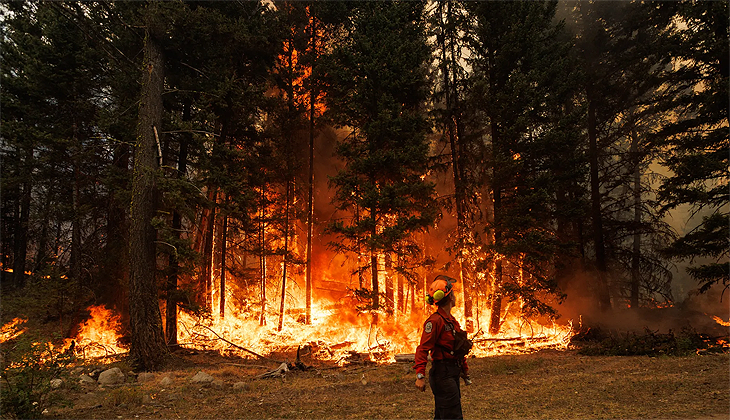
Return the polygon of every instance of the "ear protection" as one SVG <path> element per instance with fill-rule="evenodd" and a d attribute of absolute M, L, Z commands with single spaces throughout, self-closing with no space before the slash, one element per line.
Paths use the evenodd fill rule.
<path fill-rule="evenodd" d="M 449 295 L 452 291 L 453 287 L 453 283 L 455 283 L 456 279 L 443 275 L 438 275 L 431 284 L 429 290 L 430 293 L 427 293 L 426 300 L 429 305 L 432 305 L 437 302 L 441 301 L 444 297 Z"/>

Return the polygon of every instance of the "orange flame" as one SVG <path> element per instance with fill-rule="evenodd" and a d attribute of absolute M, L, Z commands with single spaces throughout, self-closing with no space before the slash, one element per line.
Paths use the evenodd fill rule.
<path fill-rule="evenodd" d="M 119 345 L 120 331 L 121 327 L 120 316 L 103 306 L 102 305 L 89 307 L 91 318 L 82 324 L 78 333 L 74 339 L 65 339 L 65 347 L 68 348 L 74 340 L 76 341 L 75 352 L 86 357 L 99 357 L 117 354 L 127 351 Z"/>
<path fill-rule="evenodd" d="M 717 316 L 713 316 L 713 319 L 720 325 L 726 327 L 730 327 L 730 321 L 726 322 L 721 318 Z"/>
<path fill-rule="evenodd" d="M 21 328 L 23 324 L 28 321 L 26 319 L 18 318 L 14 318 L 14 319 L 0 328 L 0 344 L 16 338 L 24 333 L 28 329 L 24 328 Z"/>

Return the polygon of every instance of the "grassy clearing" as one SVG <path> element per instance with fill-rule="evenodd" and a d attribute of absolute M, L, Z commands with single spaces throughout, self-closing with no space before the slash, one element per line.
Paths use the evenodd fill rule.
<path fill-rule="evenodd" d="M 370 418 L 376 419 L 431 418 L 433 400 L 430 391 L 418 392 L 413 386 L 414 376 L 410 367 L 402 364 L 340 368 L 320 368 L 305 372 L 291 372 L 283 379 L 253 379 L 256 375 L 276 366 L 261 366 L 260 362 L 229 359 L 208 355 L 199 355 L 178 360 L 169 370 L 159 373 L 157 380 L 146 384 L 131 383 L 112 389 L 87 391 L 67 390 L 73 405 L 51 409 L 49 418 L 107 419 L 150 419 L 154 418 L 185 419 L 255 419 L 268 418 L 323 419 Z M 517 419 L 521 418 L 574 419 L 651 418 L 697 419 L 728 418 L 730 403 L 729 354 L 717 354 L 702 356 L 668 357 L 629 356 L 625 357 L 585 356 L 573 351 L 564 352 L 544 351 L 536 354 L 469 360 L 474 385 L 462 387 L 462 399 L 465 417 L 477 419 Z M 194 385 L 187 381 L 199 370 L 203 370 L 224 382 L 222 388 Z M 164 388 L 157 383 L 166 374 L 175 382 Z M 237 390 L 231 385 L 242 381 L 247 385 Z"/>

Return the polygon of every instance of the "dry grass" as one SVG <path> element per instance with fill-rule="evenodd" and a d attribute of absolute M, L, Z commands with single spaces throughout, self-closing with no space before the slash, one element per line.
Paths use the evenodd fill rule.
<path fill-rule="evenodd" d="M 74 405 L 53 409 L 48 416 L 54 418 L 100 419 L 144 419 L 148 418 L 185 419 L 260 419 L 267 418 L 322 419 L 368 418 L 381 419 L 410 418 L 432 418 L 432 395 L 428 389 L 424 394 L 415 390 L 413 372 L 404 364 L 342 368 L 321 368 L 303 372 L 291 372 L 283 379 L 252 379 L 266 370 L 260 362 L 229 359 L 208 355 L 196 355 L 178 359 L 167 372 L 158 373 L 158 380 L 167 374 L 175 381 L 171 387 L 163 388 L 155 382 L 144 384 L 127 384 L 118 388 L 85 392 L 78 390 L 68 393 Z M 582 356 L 573 351 L 564 352 L 544 351 L 536 354 L 470 360 L 473 385 L 462 388 L 462 400 L 465 417 L 475 419 L 513 419 L 526 418 L 571 419 L 655 418 L 672 419 L 727 419 L 730 412 L 729 354 L 680 357 L 628 357 Z M 187 380 L 199 370 L 203 370 L 226 383 L 222 389 L 190 384 Z M 249 386 L 235 391 L 232 385 L 242 380 Z"/>

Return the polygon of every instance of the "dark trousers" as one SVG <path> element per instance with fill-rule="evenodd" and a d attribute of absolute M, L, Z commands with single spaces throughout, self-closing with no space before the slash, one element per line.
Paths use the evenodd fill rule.
<path fill-rule="evenodd" d="M 453 361 L 439 361 L 437 360 L 432 362 L 432 366 L 429 372 L 429 383 L 434 396 L 435 403 L 434 420 L 463 419 L 461 404 L 460 385 L 459 378 L 460 380 L 461 367 Z"/>

